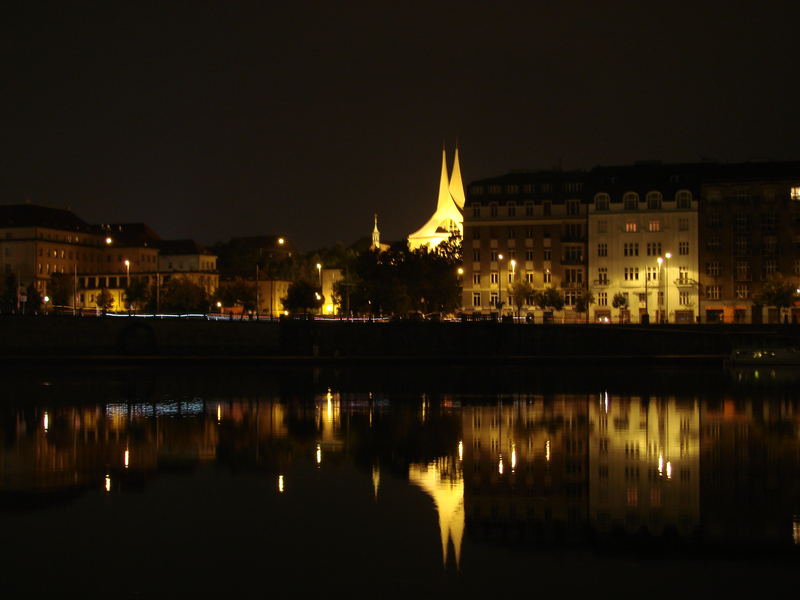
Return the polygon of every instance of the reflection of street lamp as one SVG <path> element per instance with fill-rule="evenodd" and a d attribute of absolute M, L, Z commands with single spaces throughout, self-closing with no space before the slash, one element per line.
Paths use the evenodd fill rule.
<path fill-rule="evenodd" d="M 217 301 L 216 303 L 217 309 L 218 307 L 218 312 L 221 313 L 222 304 L 221 301 Z"/>
<path fill-rule="evenodd" d="M 665 263 L 664 267 L 665 273 L 665 279 L 664 283 L 665 289 L 665 304 L 666 322 L 669 323 L 669 310 L 668 306 L 669 288 L 669 281 L 668 262 L 671 257 L 672 256 L 670 252 L 665 252 Z"/>
<path fill-rule="evenodd" d="M 321 263 L 316 263 L 316 267 L 318 271 L 319 279 L 319 283 L 320 291 L 322 288 L 322 277 L 321 273 L 322 267 Z"/>
<path fill-rule="evenodd" d="M 124 262 L 124 263 L 126 267 L 126 287 L 130 288 L 130 262 L 127 258 Z"/>

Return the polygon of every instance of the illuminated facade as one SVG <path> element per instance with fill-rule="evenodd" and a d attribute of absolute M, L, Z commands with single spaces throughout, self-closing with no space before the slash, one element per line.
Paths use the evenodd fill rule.
<path fill-rule="evenodd" d="M 565 309 L 561 316 L 566 320 L 573 320 L 577 317 L 573 309 L 577 296 L 587 288 L 586 261 L 586 204 L 583 192 L 585 172 L 540 171 L 536 172 L 515 172 L 502 176 L 474 182 L 469 185 L 464 224 L 464 242 L 463 310 L 468 313 L 497 313 L 499 302 L 509 312 L 513 303 L 509 301 L 509 287 L 515 280 L 527 280 L 534 289 L 556 288 L 564 294 Z M 534 306 L 531 298 L 526 298 L 521 313 L 542 316 L 542 311 Z"/>
<path fill-rule="evenodd" d="M 651 322 L 693 323 L 699 311 L 698 277 L 698 207 L 699 199 L 698 174 L 694 166 L 643 164 L 623 167 L 599 167 L 592 170 L 587 186 L 588 212 L 590 288 L 596 300 L 592 312 L 594 321 L 643 322 L 647 313 Z M 614 307 L 614 298 L 620 294 L 627 301 L 624 306 Z"/>
<path fill-rule="evenodd" d="M 436 211 L 430 219 L 418 230 L 408 236 L 409 249 L 414 250 L 426 245 L 433 248 L 450 237 L 453 233 L 463 236 L 463 210 L 465 202 L 464 192 L 459 163 L 458 149 L 456 149 L 452 173 L 448 179 L 446 155 L 443 148 L 439 188 Z"/>

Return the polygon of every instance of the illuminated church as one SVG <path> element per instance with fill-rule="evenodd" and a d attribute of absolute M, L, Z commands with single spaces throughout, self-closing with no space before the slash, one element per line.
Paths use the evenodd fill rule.
<path fill-rule="evenodd" d="M 456 148 L 452 171 L 448 179 L 445 149 L 442 150 L 442 162 L 437 207 L 432 217 L 418 230 L 408 236 L 408 243 L 411 250 L 417 249 L 427 244 L 433 249 L 456 232 L 463 237 L 463 212 L 465 201 L 465 197 L 459 162 L 458 148 Z"/>

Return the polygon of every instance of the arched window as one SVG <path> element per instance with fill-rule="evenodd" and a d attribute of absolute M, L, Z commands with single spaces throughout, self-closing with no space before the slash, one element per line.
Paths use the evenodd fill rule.
<path fill-rule="evenodd" d="M 682 208 L 687 209 L 691 207 L 692 197 L 692 193 L 687 190 L 679 190 L 676 195 L 677 208 Z"/>
<path fill-rule="evenodd" d="M 661 208 L 662 200 L 662 193 L 655 191 L 648 192 L 646 197 L 648 209 L 652 210 Z"/>
<path fill-rule="evenodd" d="M 609 205 L 610 199 L 608 194 L 604 193 L 600 193 L 595 195 L 595 211 L 606 211 L 609 209 Z"/>
<path fill-rule="evenodd" d="M 623 198 L 624 208 L 626 210 L 637 210 L 638 208 L 639 197 L 637 193 L 633 192 L 626 192 Z"/>

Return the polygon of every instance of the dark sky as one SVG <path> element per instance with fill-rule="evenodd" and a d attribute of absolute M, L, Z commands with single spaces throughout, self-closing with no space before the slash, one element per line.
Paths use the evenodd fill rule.
<path fill-rule="evenodd" d="M 672 161 L 800 158 L 798 2 L 615 2 L 438 3 L 387 2 L 347 9 L 343 3 L 146 2 L 76 3 L 5 2 L 0 9 L 0 41 L 4 63 L 0 72 L 0 201 L 68 206 L 89 222 L 146 221 L 165 237 L 192 237 L 206 243 L 239 235 L 280 232 L 306 249 L 341 241 L 348 244 L 371 231 L 372 212 L 379 212 L 384 239 L 398 239 L 423 224 L 435 207 L 442 141 L 450 148 L 459 140 L 465 182 L 521 168 L 578 167 L 653 159 Z"/>

